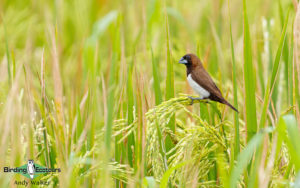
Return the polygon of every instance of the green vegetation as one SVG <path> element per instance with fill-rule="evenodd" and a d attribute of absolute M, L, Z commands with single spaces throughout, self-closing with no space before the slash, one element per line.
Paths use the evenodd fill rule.
<path fill-rule="evenodd" d="M 60 168 L 62 172 L 43 175 L 36 179 L 50 181 L 50 187 L 238 187 L 300 187 L 300 96 L 299 90 L 300 60 L 300 11 L 297 7 L 297 0 L 254 1 L 239 0 L 191 1 L 165 0 L 132 1 L 80 0 L 43 1 L 25 0 L 2 0 L 0 4 L 0 130 L 1 134 L 0 141 L 0 187 L 14 186 L 14 182 L 26 178 L 18 174 L 3 173 L 3 166 L 19 167 L 27 163 L 27 159 L 32 159 L 38 164 L 51 168 Z M 186 82 L 186 71 L 184 66 L 177 63 L 186 52 L 197 54 L 227 100 L 238 109 L 239 114 L 224 105 L 206 100 L 196 101 L 190 105 L 193 92 Z"/>

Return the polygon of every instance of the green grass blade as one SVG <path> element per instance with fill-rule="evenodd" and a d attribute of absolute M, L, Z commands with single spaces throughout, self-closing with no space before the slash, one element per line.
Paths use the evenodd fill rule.
<path fill-rule="evenodd" d="M 173 62 L 171 58 L 170 40 L 169 32 L 169 28 L 167 14 L 166 17 L 166 40 L 167 64 L 167 69 L 166 86 L 166 100 L 170 99 L 174 97 L 174 77 Z"/>
<path fill-rule="evenodd" d="M 232 71 L 233 85 L 234 101 L 234 105 L 237 110 L 238 110 L 238 103 L 237 88 L 236 69 L 236 64 L 235 57 L 233 40 L 232 33 L 232 29 L 230 11 L 230 7 L 229 0 L 228 1 L 229 17 L 230 35 L 231 49 L 232 61 L 232 65 L 233 73 Z M 235 160 L 238 155 L 240 150 L 240 145 L 239 126 L 239 119 L 238 114 L 236 111 L 234 114 L 234 119 L 235 133 L 234 152 Z"/>
<path fill-rule="evenodd" d="M 133 60 L 128 68 L 127 81 L 127 100 L 128 98 L 127 105 L 127 115 L 128 125 L 132 124 L 133 122 L 133 116 L 134 98 L 133 87 L 132 80 Z M 127 152 L 128 150 L 128 161 L 131 167 L 133 167 L 133 160 L 134 154 L 135 148 L 134 150 L 135 143 L 134 136 L 132 132 L 128 137 Z"/>
<path fill-rule="evenodd" d="M 253 188 L 258 186 L 258 175 L 257 171 L 258 171 L 261 160 L 262 152 L 262 148 L 263 146 L 261 145 L 259 146 L 258 146 L 255 152 L 254 157 L 255 160 L 254 161 L 252 164 L 250 173 L 247 180 L 247 188 Z"/>
<path fill-rule="evenodd" d="M 161 128 L 159 127 L 159 123 L 157 117 L 155 120 L 155 124 L 158 136 L 159 147 L 159 151 L 163 159 L 162 158 L 164 166 L 164 171 L 166 171 L 170 168 L 168 168 L 167 157 L 166 152 L 166 148 L 163 138 Z"/>
<path fill-rule="evenodd" d="M 263 97 L 265 94 L 265 88 L 264 75 L 264 71 L 265 71 L 263 67 L 262 59 L 261 55 L 262 57 L 261 51 L 262 51 L 259 45 L 257 48 L 257 54 L 258 58 L 257 56 L 258 72 L 259 80 L 261 88 L 262 94 Z"/>
<path fill-rule="evenodd" d="M 154 56 L 153 52 L 152 47 L 150 47 L 151 51 L 152 59 L 152 70 L 154 82 L 153 84 L 154 88 L 155 96 L 155 104 L 158 105 L 162 102 L 162 95 L 160 87 L 160 81 L 158 69 L 158 65 Z"/>
<path fill-rule="evenodd" d="M 107 117 L 107 122 L 105 136 L 105 144 L 107 152 L 107 155 L 110 155 L 111 144 L 113 120 L 114 112 L 114 103 L 115 99 L 114 96 L 114 92 L 116 80 L 115 72 L 117 60 L 116 61 L 117 56 L 114 52 L 112 57 L 110 73 L 109 82 L 108 87 L 109 85 L 108 93 L 108 97 L 107 104 L 108 108 Z"/>
<path fill-rule="evenodd" d="M 278 122 L 277 131 L 280 139 L 281 138 L 286 144 L 288 149 L 289 155 L 290 153 L 291 158 L 290 162 L 294 164 L 295 168 L 295 170 L 297 173 L 300 169 L 300 144 L 299 146 L 300 140 L 300 135 L 299 130 L 297 127 L 298 124 L 294 115 L 289 114 L 284 116 L 279 119 L 279 124 Z"/>
<path fill-rule="evenodd" d="M 294 106 L 293 93 L 294 88 L 293 85 L 293 62 L 294 62 L 293 58 L 294 52 L 293 54 L 294 46 L 294 39 L 292 34 L 291 36 L 291 43 L 290 48 L 288 68 L 288 82 L 289 80 L 288 86 L 289 86 L 287 95 L 289 95 L 289 102 L 290 106 Z"/>
<path fill-rule="evenodd" d="M 117 61 L 120 54 L 120 35 L 119 30 L 120 28 L 118 24 L 114 25 L 115 29 L 113 32 L 114 39 L 112 42 L 113 46 L 112 47 L 112 56 L 110 64 L 108 87 L 107 108 L 107 117 L 105 137 L 105 145 L 107 154 L 106 155 L 107 159 L 109 159 L 110 152 L 111 148 L 112 130 L 114 115 L 115 93 L 116 86 L 117 82 L 117 65 L 118 61 Z M 105 17 L 98 21 L 96 25 L 94 27 L 93 35 L 98 37 L 102 35 L 103 33 L 114 19 L 118 20 L 118 12 L 114 11 L 109 12 Z"/>
<path fill-rule="evenodd" d="M 284 67 L 284 80 L 285 82 L 286 98 L 287 103 L 289 100 L 289 63 L 290 65 L 289 56 L 289 46 L 288 42 L 289 42 L 287 35 L 284 43 L 282 57 L 283 55 Z M 284 28 L 285 22 L 282 5 L 281 2 L 281 0 L 278 1 L 279 5 L 280 20 L 283 30 Z"/>
<path fill-rule="evenodd" d="M 264 137 L 266 133 L 268 133 L 272 132 L 272 129 L 270 128 L 266 129 L 265 129 L 262 131 L 253 136 L 244 149 L 245 150 L 242 150 L 237 159 L 237 162 L 231 174 L 230 179 L 230 186 L 231 188 L 235 187 L 239 187 L 236 185 L 238 185 L 240 177 L 252 158 L 253 155 L 256 149 L 257 148 L 261 145 Z"/>
<path fill-rule="evenodd" d="M 295 105 L 298 105 L 298 109 L 300 110 L 300 97 L 299 82 L 299 75 L 298 77 L 299 71 L 298 73 L 297 68 L 294 68 L 294 87 L 293 96 L 293 100 Z"/>
<path fill-rule="evenodd" d="M 221 182 L 221 186 L 227 188 L 229 187 L 229 176 L 228 172 L 226 168 L 227 163 L 228 164 L 225 160 L 224 154 L 220 152 L 221 153 L 218 153 L 216 157 L 217 159 L 217 165 L 216 165 L 218 169 L 218 173 L 219 177 L 222 181 Z"/>
<path fill-rule="evenodd" d="M 245 0 L 243 0 L 243 10 L 244 32 L 244 72 L 245 94 L 245 102 L 246 114 L 247 136 L 247 140 L 248 142 L 257 131 L 256 105 L 255 94 L 256 84 L 254 72 L 254 68 L 252 60 L 251 43 L 249 27 Z"/>
<path fill-rule="evenodd" d="M 169 178 L 172 173 L 177 169 L 182 167 L 188 163 L 190 161 L 184 161 L 169 169 L 165 172 L 160 182 L 160 186 L 158 187 L 162 188 L 166 188 L 167 187 Z"/>
<path fill-rule="evenodd" d="M 296 64 L 299 63 L 299 48 L 298 44 L 299 40 L 299 36 L 297 35 L 293 35 L 294 49 L 294 59 L 292 68 L 293 70 L 293 105 L 296 106 L 297 106 L 296 111 L 298 113 L 299 113 L 300 107 L 300 99 L 299 80 L 299 65 Z M 293 33 L 299 33 L 299 21 L 300 13 L 299 8 L 298 11 L 297 10 L 296 15 L 293 28 Z"/>
<path fill-rule="evenodd" d="M 272 71 L 271 78 L 271 87 L 272 85 L 271 89 L 274 86 L 272 86 L 275 82 L 275 81 L 278 71 L 280 63 L 280 59 L 283 51 L 283 47 L 285 42 L 286 34 L 286 30 L 289 18 L 289 11 L 288 11 L 284 24 L 283 29 L 282 31 L 280 40 L 278 49 L 276 55 Z"/>
<path fill-rule="evenodd" d="M 166 100 L 168 100 L 174 97 L 174 77 L 173 62 L 171 58 L 170 39 L 169 32 L 168 17 L 166 11 L 165 14 L 165 22 L 166 40 L 166 44 L 167 62 L 167 68 L 166 87 Z M 173 144 L 171 139 L 170 136 L 167 136 L 166 139 L 166 151 L 168 151 L 172 148 L 174 144 Z M 173 116 L 168 124 L 168 126 L 174 133 L 175 131 L 175 116 Z"/>
<path fill-rule="evenodd" d="M 261 117 L 259 127 L 262 128 L 265 126 L 267 115 L 267 109 L 269 105 L 270 99 L 270 95 L 271 97 L 272 93 L 275 83 L 279 69 L 280 63 L 281 55 L 283 51 L 283 47 L 285 39 L 287 26 L 288 21 L 289 17 L 289 11 L 288 11 L 283 29 L 280 40 L 275 59 L 273 67 L 271 76 L 267 85 L 266 91 L 265 94 L 263 108 Z"/>
<path fill-rule="evenodd" d="M 110 71 L 108 88 L 107 107 L 107 118 L 104 142 L 105 146 L 105 152 L 106 152 L 104 160 L 106 166 L 107 166 L 110 158 L 111 152 L 112 132 L 113 122 L 114 116 L 115 94 L 116 76 L 116 72 L 117 56 L 116 52 L 113 52 L 112 57 Z M 109 187 L 110 185 L 110 181 L 111 171 L 110 171 L 106 169 L 103 178 L 103 184 Z"/>

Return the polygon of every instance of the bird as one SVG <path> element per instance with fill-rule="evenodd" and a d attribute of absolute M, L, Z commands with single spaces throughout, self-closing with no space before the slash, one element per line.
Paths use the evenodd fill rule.
<path fill-rule="evenodd" d="M 221 92 L 212 79 L 208 73 L 204 68 L 199 58 L 194 54 L 191 53 L 184 55 L 179 61 L 180 64 L 184 64 L 186 66 L 187 80 L 189 84 L 192 88 L 199 96 L 198 98 L 189 97 L 192 101 L 192 105 L 194 100 L 208 99 L 214 101 L 224 104 L 228 106 L 235 111 L 238 112 L 238 110 L 226 100 L 223 97 Z"/>
<path fill-rule="evenodd" d="M 34 177 L 35 169 L 35 165 L 33 160 L 28 160 L 27 168 L 27 172 L 29 175 L 32 180 Z"/>

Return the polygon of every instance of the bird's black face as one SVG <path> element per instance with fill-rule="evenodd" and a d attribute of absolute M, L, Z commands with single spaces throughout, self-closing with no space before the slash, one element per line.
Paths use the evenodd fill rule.
<path fill-rule="evenodd" d="M 190 55 L 186 55 L 184 56 L 180 59 L 179 63 L 183 64 L 187 66 L 192 64 L 191 60 L 191 56 Z"/>

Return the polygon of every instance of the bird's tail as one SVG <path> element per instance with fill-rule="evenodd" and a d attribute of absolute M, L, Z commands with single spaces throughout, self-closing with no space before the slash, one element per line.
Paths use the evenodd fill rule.
<path fill-rule="evenodd" d="M 237 109 L 224 99 L 225 100 L 221 103 L 228 105 L 230 108 L 239 113 L 239 111 Z"/>

